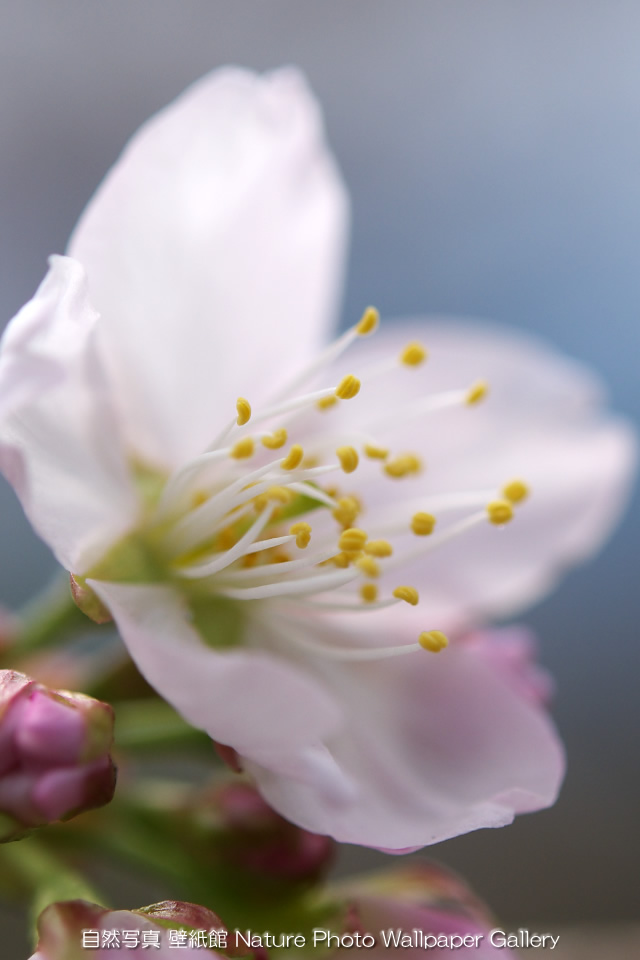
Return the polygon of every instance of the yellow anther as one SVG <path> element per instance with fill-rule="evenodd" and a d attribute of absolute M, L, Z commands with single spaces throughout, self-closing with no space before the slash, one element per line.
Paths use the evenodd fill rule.
<path fill-rule="evenodd" d="M 287 442 L 287 431 L 283 428 L 278 428 L 269 435 L 262 437 L 262 444 L 268 449 L 279 449 Z"/>
<path fill-rule="evenodd" d="M 292 524 L 288 532 L 296 537 L 296 546 L 301 549 L 303 549 L 307 547 L 311 539 L 312 528 L 307 522 L 302 521 Z"/>
<path fill-rule="evenodd" d="M 301 465 L 303 469 L 309 469 L 317 467 L 320 463 L 320 459 L 316 456 L 306 456 L 303 460 Z"/>
<path fill-rule="evenodd" d="M 290 554 L 283 550 L 274 550 L 271 558 L 271 562 L 276 564 L 279 563 L 289 562 L 292 558 Z"/>
<path fill-rule="evenodd" d="M 330 395 L 320 399 L 316 402 L 316 406 L 319 410 L 323 411 L 331 408 L 338 403 L 338 397 L 334 395 Z"/>
<path fill-rule="evenodd" d="M 331 558 L 331 562 L 332 562 L 338 567 L 343 569 L 348 567 L 351 561 L 351 559 L 346 553 L 342 552 Z"/>
<path fill-rule="evenodd" d="M 294 470 L 301 464 L 304 454 L 303 448 L 298 444 L 294 444 L 290 449 L 288 454 L 281 464 L 281 468 L 284 470 Z"/>
<path fill-rule="evenodd" d="M 380 574 L 380 566 L 372 556 L 363 556 L 356 561 L 356 565 L 365 575 L 376 579 Z"/>
<path fill-rule="evenodd" d="M 378 589 L 376 585 L 371 583 L 361 585 L 360 592 L 362 599 L 365 603 L 373 603 L 377 600 L 378 594 Z"/>
<path fill-rule="evenodd" d="M 257 565 L 258 557 L 258 552 L 253 552 L 255 553 L 247 554 L 242 558 L 241 565 L 244 568 L 251 568 Z"/>
<path fill-rule="evenodd" d="M 209 494 L 204 491 L 195 491 L 191 498 L 191 502 L 192 508 L 196 508 L 206 502 L 209 498 Z"/>
<path fill-rule="evenodd" d="M 431 535 L 435 526 L 436 518 L 432 515 L 425 512 L 418 512 L 413 517 L 411 521 L 411 529 L 414 534 L 421 536 Z"/>
<path fill-rule="evenodd" d="M 473 384 L 472 385 L 467 392 L 466 397 L 466 403 L 469 405 L 475 405 L 484 399 L 488 393 L 489 389 L 489 384 L 485 380 L 480 380 Z"/>
<path fill-rule="evenodd" d="M 393 551 L 391 544 L 385 540 L 381 539 L 377 540 L 368 541 L 364 546 L 365 553 L 371 556 L 382 558 L 391 556 Z"/>
<path fill-rule="evenodd" d="M 389 451 L 388 449 L 371 444 L 365 444 L 363 449 L 366 456 L 371 459 L 386 460 L 389 455 Z"/>
<path fill-rule="evenodd" d="M 347 496 L 341 498 L 337 501 L 337 505 L 332 511 L 333 517 L 341 524 L 346 527 L 351 527 L 358 516 L 359 510 L 359 505 L 355 498 Z"/>
<path fill-rule="evenodd" d="M 352 473 L 358 467 L 359 461 L 359 457 L 357 452 L 353 446 L 343 446 L 336 449 L 336 454 L 340 462 L 342 469 L 345 473 Z"/>
<path fill-rule="evenodd" d="M 436 653 L 447 647 L 449 643 L 448 638 L 441 631 L 433 630 L 435 631 L 422 632 L 417 640 L 423 649 Z"/>
<path fill-rule="evenodd" d="M 513 518 L 513 509 L 511 504 L 506 500 L 494 500 L 486 506 L 489 521 L 496 525 L 502 525 L 507 523 Z"/>
<path fill-rule="evenodd" d="M 519 503 L 526 499 L 529 494 L 529 488 L 523 481 L 515 479 L 506 484 L 502 491 L 502 495 L 509 501 L 514 504 Z"/>
<path fill-rule="evenodd" d="M 232 448 L 230 454 L 232 458 L 238 459 L 242 459 L 250 457 L 253 455 L 255 448 L 255 443 L 253 437 L 244 437 L 236 442 Z"/>
<path fill-rule="evenodd" d="M 360 552 L 363 548 L 367 540 L 367 535 L 365 531 L 358 528 L 350 527 L 342 532 L 339 538 L 338 543 L 340 550 L 347 553 Z"/>
<path fill-rule="evenodd" d="M 369 306 L 364 312 L 360 320 L 355 328 L 357 334 L 361 336 L 369 335 L 375 331 L 379 324 L 379 313 L 376 308 Z"/>
<path fill-rule="evenodd" d="M 218 535 L 218 545 L 220 550 L 227 550 L 235 546 L 239 538 L 233 526 L 229 526 L 221 530 Z"/>
<path fill-rule="evenodd" d="M 400 361 L 404 364 L 410 366 L 417 366 L 424 362 L 428 355 L 426 350 L 419 342 L 412 342 L 405 347 L 400 356 Z"/>
<path fill-rule="evenodd" d="M 419 601 L 419 595 L 417 590 L 413 587 L 404 585 L 396 588 L 393 592 L 393 596 L 397 599 L 402 600 L 412 605 L 417 605 Z"/>
<path fill-rule="evenodd" d="M 236 403 L 237 417 L 236 424 L 241 426 L 247 423 L 251 416 L 251 407 L 249 402 L 244 397 L 239 397 Z"/>
<path fill-rule="evenodd" d="M 360 392 L 361 383 L 359 379 L 353 375 L 349 374 L 342 379 L 335 391 L 335 395 L 337 398 L 345 400 L 354 398 Z"/>
<path fill-rule="evenodd" d="M 282 504 L 288 504 L 294 499 L 295 495 L 289 488 L 281 486 L 273 486 L 268 489 L 264 495 L 269 501 L 276 501 Z"/>
<path fill-rule="evenodd" d="M 422 468 L 422 462 L 418 456 L 414 454 L 409 453 L 401 455 L 386 463 L 383 468 L 387 475 L 394 478 L 402 478 L 410 474 L 419 472 Z"/>

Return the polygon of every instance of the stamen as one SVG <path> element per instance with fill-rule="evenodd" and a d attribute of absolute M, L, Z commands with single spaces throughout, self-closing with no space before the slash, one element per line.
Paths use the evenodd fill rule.
<path fill-rule="evenodd" d="M 332 343 L 306 368 L 285 387 L 278 395 L 278 399 L 289 396 L 296 391 L 315 374 L 335 361 L 358 337 L 368 335 L 374 332 L 378 325 L 379 317 L 377 310 L 372 307 L 368 307 L 360 320 Z"/>
<path fill-rule="evenodd" d="M 274 507 L 268 506 L 235 545 L 221 554 L 217 554 L 213 559 L 207 562 L 182 568 L 178 567 L 174 568 L 176 573 L 180 576 L 187 579 L 200 579 L 221 571 L 241 557 L 249 546 L 253 543 L 270 521 Z"/>
<path fill-rule="evenodd" d="M 520 503 L 529 496 L 529 488 L 524 482 L 518 479 L 514 479 L 505 485 L 502 491 L 503 496 L 509 501 L 514 504 Z"/>
<path fill-rule="evenodd" d="M 426 632 L 422 632 L 419 637 L 418 644 L 424 649 L 436 653 L 447 647 L 449 643 L 448 639 L 445 634 L 436 630 Z"/>
<path fill-rule="evenodd" d="M 338 543 L 340 550 L 348 554 L 353 553 L 358 553 L 363 549 L 368 537 L 365 531 L 361 529 L 352 527 L 343 531 L 339 538 Z"/>
<path fill-rule="evenodd" d="M 374 578 L 380 577 L 380 566 L 372 556 L 364 556 L 354 562 L 359 570 L 367 576 Z"/>
<path fill-rule="evenodd" d="M 486 380 L 480 380 L 473 384 L 469 389 L 466 396 L 466 403 L 469 405 L 475 405 L 484 399 L 489 391 L 489 386 Z"/>
<path fill-rule="evenodd" d="M 337 588 L 354 580 L 359 574 L 348 570 L 325 574 L 321 574 L 298 580 L 281 580 L 275 583 L 249 588 L 227 588 L 219 591 L 219 595 L 240 600 L 263 599 L 270 597 L 314 594 Z"/>
<path fill-rule="evenodd" d="M 351 558 L 346 552 L 342 552 L 330 558 L 332 563 L 336 566 L 342 569 L 346 569 L 351 564 Z"/>
<path fill-rule="evenodd" d="M 282 486 L 272 486 L 263 493 L 254 497 L 253 502 L 257 510 L 261 511 L 270 501 L 275 501 L 281 504 L 289 504 L 294 498 L 294 494 L 289 488 Z"/>
<path fill-rule="evenodd" d="M 418 592 L 414 587 L 408 586 L 398 586 L 393 592 L 393 596 L 397 599 L 402 600 L 413 606 L 417 605 L 419 601 L 419 596 Z"/>
<path fill-rule="evenodd" d="M 490 522 L 496 525 L 503 525 L 509 522 L 513 517 L 513 509 L 510 503 L 505 500 L 496 500 L 491 502 L 487 506 L 487 514 Z"/>
<path fill-rule="evenodd" d="M 289 471 L 296 469 L 302 462 L 304 455 L 303 448 L 298 444 L 294 444 L 291 448 L 286 458 L 284 458 L 280 464 L 282 470 Z"/>
<path fill-rule="evenodd" d="M 337 397 L 334 393 L 333 395 L 326 396 L 317 401 L 316 404 L 317 409 L 323 411 L 331 408 L 339 402 Z"/>
<path fill-rule="evenodd" d="M 237 418 L 236 422 L 238 426 L 243 426 L 248 422 L 251 416 L 251 405 L 245 398 L 239 397 L 236 402 Z"/>
<path fill-rule="evenodd" d="M 419 652 L 424 649 L 419 642 L 388 647 L 342 647 L 329 643 L 319 643 L 310 639 L 300 631 L 293 632 L 286 621 L 282 621 L 279 625 L 279 635 L 285 638 L 295 646 L 301 646 L 318 656 L 328 659 L 356 662 L 361 661 L 376 661 L 410 653 Z M 383 602 L 370 605 L 366 604 L 348 608 L 362 613 L 376 609 L 389 604 Z M 306 601 L 306 605 L 317 608 L 330 609 L 348 609 L 337 604 L 326 604 L 322 602 Z"/>
<path fill-rule="evenodd" d="M 382 447 L 367 443 L 365 444 L 363 449 L 366 456 L 371 459 L 375 459 L 386 460 L 389 455 L 389 450 Z"/>
<path fill-rule="evenodd" d="M 230 570 L 215 579 L 216 586 L 219 590 L 240 587 L 248 582 L 258 580 L 262 581 L 262 585 L 271 585 L 275 583 L 298 583 L 297 579 L 284 580 L 290 574 L 305 571 L 315 567 L 326 559 L 327 552 L 297 559 L 291 559 L 290 555 L 282 551 L 273 554 L 266 562 L 248 569 L 236 569 Z"/>
<path fill-rule="evenodd" d="M 362 599 L 365 603 L 373 603 L 377 600 L 378 594 L 378 589 L 376 585 L 371 583 L 361 585 L 360 592 Z"/>
<path fill-rule="evenodd" d="M 336 504 L 335 500 L 324 491 L 317 487 L 308 484 L 292 482 L 288 484 L 288 489 L 294 492 L 323 504 L 330 508 L 334 508 Z"/>
<path fill-rule="evenodd" d="M 391 556 L 393 552 L 393 549 L 390 543 L 386 540 L 381 539 L 368 541 L 363 548 L 366 554 L 374 557 L 383 558 Z"/>
<path fill-rule="evenodd" d="M 337 449 L 336 452 L 342 468 L 345 473 L 352 473 L 358 467 L 359 461 L 358 453 L 353 446 L 342 446 Z"/>
<path fill-rule="evenodd" d="M 342 379 L 335 390 L 336 397 L 345 400 L 354 398 L 360 392 L 361 383 L 359 379 L 353 375 L 349 374 Z"/>
<path fill-rule="evenodd" d="M 411 523 L 411 529 L 414 534 L 421 536 L 429 535 L 432 533 L 436 523 L 436 518 L 431 514 L 424 512 L 419 512 L 413 515 Z"/>
<path fill-rule="evenodd" d="M 395 478 L 402 478 L 408 475 L 417 473 L 421 471 L 423 466 L 421 460 L 417 455 L 411 453 L 407 453 L 401 455 L 386 463 L 383 468 L 385 473 L 389 476 Z"/>
<path fill-rule="evenodd" d="M 366 336 L 376 331 L 379 324 L 379 313 L 376 308 L 370 306 L 366 308 L 360 321 L 355 326 L 355 331 L 358 336 Z"/>
<path fill-rule="evenodd" d="M 230 456 L 235 459 L 245 459 L 251 457 L 255 450 L 255 440 L 251 437 L 244 437 L 235 443 L 230 452 Z"/>
<path fill-rule="evenodd" d="M 424 362 L 428 355 L 426 350 L 419 342 L 412 342 L 403 350 L 399 358 L 401 363 L 408 366 L 418 366 Z"/>
<path fill-rule="evenodd" d="M 302 521 L 295 523 L 290 527 L 289 532 L 296 537 L 296 544 L 298 548 L 303 549 L 307 547 L 311 539 L 312 528 L 307 522 Z"/>
<path fill-rule="evenodd" d="M 287 442 L 287 431 L 283 427 L 275 430 L 269 435 L 263 436 L 261 441 L 264 447 L 271 450 L 281 448 Z"/>
<path fill-rule="evenodd" d="M 337 505 L 332 512 L 333 517 L 341 524 L 346 527 L 351 527 L 355 521 L 360 511 L 360 506 L 358 502 L 353 496 L 342 497 L 337 501 Z"/>

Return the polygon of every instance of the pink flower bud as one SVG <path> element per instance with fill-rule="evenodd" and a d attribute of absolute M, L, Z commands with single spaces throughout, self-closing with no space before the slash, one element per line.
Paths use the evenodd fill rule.
<path fill-rule="evenodd" d="M 427 949 L 429 957 L 446 958 L 454 951 L 471 949 L 475 960 L 507 959 L 515 956 L 510 950 L 493 943 L 491 936 L 493 924 L 490 912 L 461 879 L 440 865 L 422 862 L 368 875 L 343 886 L 341 891 L 344 903 L 342 929 L 344 935 L 340 944 L 326 943 L 327 947 L 349 947 L 351 937 L 355 940 L 354 946 L 365 945 L 370 960 L 382 960 L 400 956 L 407 960 L 423 958 Z M 363 937 L 373 938 L 376 942 L 363 941 Z M 337 951 L 332 949 L 330 955 L 336 955 Z"/>
<path fill-rule="evenodd" d="M 285 820 L 268 805 L 255 788 L 247 783 L 227 783 L 200 796 L 192 811 L 197 819 L 199 825 L 209 829 L 210 843 L 209 852 L 237 868 L 250 872 L 254 879 L 263 878 L 271 887 L 275 883 L 303 883 L 317 881 L 329 867 L 333 859 L 335 844 L 330 838 L 306 831 Z"/>
<path fill-rule="evenodd" d="M 56 820 L 67 819 L 79 812 L 110 802 L 115 788 L 115 770 L 110 755 L 113 736 L 113 712 L 110 706 L 78 693 L 51 690 L 20 673 L 4 670 L 0 672 L 0 841 L 17 839 L 30 829 Z"/>
<path fill-rule="evenodd" d="M 87 955 L 99 960 L 135 959 L 153 956 L 154 960 L 170 960 L 176 956 L 176 948 L 186 953 L 194 951 L 204 960 L 222 956 L 214 948 L 218 946 L 226 953 L 230 953 L 231 941 L 227 942 L 227 929 L 215 913 L 204 907 L 186 902 L 167 901 L 131 911 L 123 910 L 113 911 L 85 901 L 77 900 L 51 904 L 38 918 L 38 949 L 30 960 L 83 960 Z"/>

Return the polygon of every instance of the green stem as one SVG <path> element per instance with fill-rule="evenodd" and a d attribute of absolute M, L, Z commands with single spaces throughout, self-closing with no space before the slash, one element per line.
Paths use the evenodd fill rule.
<path fill-rule="evenodd" d="M 37 840 L 30 839 L 3 844 L 0 850 L 0 860 L 4 874 L 9 872 L 17 876 L 24 886 L 30 890 L 32 895 L 31 914 L 34 927 L 41 912 L 52 903 L 61 901 L 80 899 L 95 903 L 104 903 L 100 896 L 82 875 L 71 868 Z"/>
<path fill-rule="evenodd" d="M 133 749 L 163 747 L 187 742 L 210 749 L 211 741 L 206 735 L 187 724 L 168 704 L 161 700 L 149 698 L 140 700 L 120 702 L 116 704 L 116 722 L 115 743 L 118 748 Z"/>
<path fill-rule="evenodd" d="M 16 641 L 10 652 L 21 655 L 31 653 L 54 645 L 60 641 L 66 640 L 73 634 L 81 630 L 90 628 L 94 625 L 78 608 L 73 600 L 68 581 L 57 577 L 54 582 L 24 608 L 20 618 L 21 623 Z"/>

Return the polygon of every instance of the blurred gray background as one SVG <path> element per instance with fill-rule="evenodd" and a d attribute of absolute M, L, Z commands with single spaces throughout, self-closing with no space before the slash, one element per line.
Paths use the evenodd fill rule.
<path fill-rule="evenodd" d="M 2 0 L 0 7 L 0 324 L 34 293 L 49 253 L 62 251 L 76 219 L 98 182 L 140 122 L 207 70 L 230 61 L 259 69 L 295 62 L 306 71 L 325 108 L 329 134 L 353 196 L 354 231 L 344 317 L 352 320 L 369 301 L 388 314 L 443 312 L 487 317 L 539 333 L 597 368 L 609 383 L 614 406 L 637 419 L 640 409 L 640 4 L 633 0 L 277 0 Z M 570 770 L 561 800 L 552 811 L 520 819 L 512 828 L 473 834 L 435 847 L 429 853 L 464 872 L 505 920 L 533 928 L 539 922 L 630 919 L 638 916 L 638 696 L 640 598 L 636 560 L 640 515 L 637 504 L 599 559 L 568 577 L 558 592 L 525 617 L 542 636 L 544 659 L 559 681 L 555 714 L 568 748 Z M 1 483 L 0 600 L 17 607 L 45 581 L 53 568 L 50 555 L 30 531 L 10 490 Z M 373 866 L 388 859 L 370 851 L 347 851 L 347 865 Z"/>

